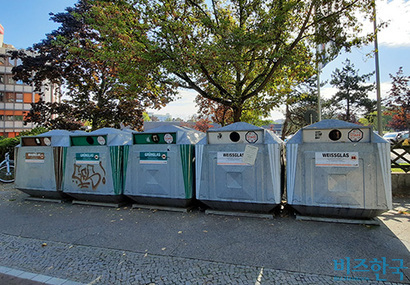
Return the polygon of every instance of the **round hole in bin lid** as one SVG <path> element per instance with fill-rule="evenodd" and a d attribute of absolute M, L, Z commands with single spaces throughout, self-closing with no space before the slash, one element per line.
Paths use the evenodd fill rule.
<path fill-rule="evenodd" d="M 237 132 L 232 132 L 231 131 L 230 136 L 231 141 L 236 142 L 238 142 L 240 139 L 240 134 Z"/>
<path fill-rule="evenodd" d="M 92 145 L 94 142 L 94 141 L 93 137 L 87 137 L 86 140 L 88 144 Z"/>
<path fill-rule="evenodd" d="M 337 141 L 341 138 L 342 134 L 339 130 L 335 129 L 335 130 L 330 131 L 329 136 L 329 138 L 333 141 Z"/>

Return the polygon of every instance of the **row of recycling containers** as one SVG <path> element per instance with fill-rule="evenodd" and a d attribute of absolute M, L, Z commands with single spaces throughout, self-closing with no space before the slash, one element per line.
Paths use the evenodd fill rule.
<path fill-rule="evenodd" d="M 96 202 L 118 202 L 131 198 L 135 203 L 183 207 L 199 202 L 213 209 L 266 212 L 272 211 L 282 203 L 284 190 L 283 175 L 286 170 L 286 202 L 302 215 L 318 215 L 357 218 L 374 217 L 391 208 L 390 144 L 369 128 L 336 120 L 323 120 L 300 130 L 285 144 L 271 131 L 245 123 L 235 123 L 219 129 L 211 129 L 204 133 L 189 128 L 174 126 L 165 126 L 142 132 L 135 132 L 104 128 L 89 133 L 55 130 L 33 137 L 22 137 L 20 145 L 16 149 L 16 188 L 34 197 L 62 199 L 66 198 Z M 286 169 L 284 165 L 283 152 L 286 151 Z"/>

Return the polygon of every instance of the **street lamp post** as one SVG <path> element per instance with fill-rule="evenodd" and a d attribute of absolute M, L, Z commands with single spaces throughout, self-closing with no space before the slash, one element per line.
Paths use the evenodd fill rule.
<path fill-rule="evenodd" d="M 374 41 L 375 55 L 375 62 L 376 80 L 376 84 L 377 106 L 377 128 L 379 135 L 383 135 L 382 128 L 382 116 L 381 105 L 380 84 L 380 78 L 379 63 L 378 42 L 377 34 L 376 11 L 376 4 L 374 0 L 373 11 L 373 21 L 375 37 Z"/>

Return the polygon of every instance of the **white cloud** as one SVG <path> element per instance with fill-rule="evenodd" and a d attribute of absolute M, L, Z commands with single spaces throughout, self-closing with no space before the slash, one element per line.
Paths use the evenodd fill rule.
<path fill-rule="evenodd" d="M 146 110 L 155 114 L 166 115 L 167 113 L 171 114 L 173 118 L 180 118 L 184 120 L 190 119 L 193 115 L 197 113 L 197 109 L 195 99 L 197 93 L 193 91 L 185 90 L 180 90 L 179 93 L 180 98 L 170 103 L 166 106 L 159 110 L 150 109 Z"/>
<path fill-rule="evenodd" d="M 388 27 L 381 30 L 378 36 L 379 45 L 383 45 L 393 47 L 410 47 L 410 1 L 400 0 L 380 0 L 376 2 L 377 16 L 377 21 L 379 22 L 384 21 L 389 23 Z"/>

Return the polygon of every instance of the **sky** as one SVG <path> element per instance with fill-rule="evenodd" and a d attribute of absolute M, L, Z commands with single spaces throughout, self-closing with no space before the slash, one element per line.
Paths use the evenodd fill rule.
<path fill-rule="evenodd" d="M 387 96 L 391 86 L 390 74 L 395 75 L 401 66 L 405 75 L 410 75 L 410 0 L 376 0 L 377 10 L 377 21 L 389 22 L 388 27 L 382 30 L 378 35 L 381 90 L 382 99 Z M 12 45 L 19 49 L 29 47 L 45 38 L 45 35 L 58 28 L 57 24 L 50 20 L 50 12 L 54 13 L 63 12 L 66 7 L 73 6 L 78 0 L 0 0 L 0 23 L 4 28 L 4 42 Z M 321 81 L 330 81 L 332 72 L 337 68 L 342 69 L 344 60 L 349 59 L 361 75 L 375 71 L 375 62 L 374 57 L 369 57 L 374 48 L 372 45 L 361 49 L 355 49 L 349 54 L 344 53 L 340 55 L 333 61 L 324 67 L 321 74 Z M 196 96 L 195 92 L 181 89 L 180 98 L 160 110 L 151 110 L 157 114 L 170 114 L 175 118 L 188 119 L 197 112 L 194 100 Z M 329 98 L 337 91 L 328 84 L 321 89 L 322 97 Z M 270 119 L 276 120 L 284 117 L 282 108 L 277 108 L 271 114 Z M 372 29 L 372 23 L 366 23 L 368 29 Z M 375 100 L 376 92 L 369 97 Z M 375 83 L 375 76 L 371 79 Z"/>

